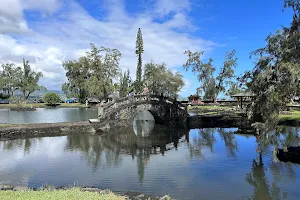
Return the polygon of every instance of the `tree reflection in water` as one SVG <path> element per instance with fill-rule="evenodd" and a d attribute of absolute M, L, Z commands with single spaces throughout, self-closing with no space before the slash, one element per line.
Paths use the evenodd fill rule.
<path fill-rule="evenodd" d="M 43 141 L 43 138 L 26 138 L 24 139 L 20 139 L 10 140 L 2 141 L 0 144 L 1 145 L 2 143 L 2 146 L 0 146 L 0 150 L 1 149 L 8 151 L 12 151 L 17 148 L 23 148 L 24 155 L 29 154 L 30 154 L 31 147 L 36 145 L 38 143 Z"/>
<path fill-rule="evenodd" d="M 93 170 L 97 170 L 102 165 L 106 165 L 112 167 L 116 167 L 121 165 L 124 154 L 130 155 L 136 163 L 138 180 L 143 183 L 146 168 L 151 156 L 158 154 L 164 155 L 166 151 L 179 148 L 187 148 L 189 153 L 189 158 L 205 159 L 205 155 L 203 149 L 206 149 L 213 153 L 216 150 L 215 145 L 219 135 L 221 140 L 225 144 L 227 155 L 233 158 L 238 158 L 239 147 L 237 142 L 238 136 L 234 134 L 233 129 L 224 129 L 220 128 L 212 129 L 200 129 L 195 137 L 189 137 L 189 130 L 177 130 L 155 125 L 152 130 L 150 125 L 143 130 L 143 123 L 135 130 L 140 130 L 136 134 L 133 127 L 109 133 L 105 135 L 73 134 L 68 135 L 65 150 L 68 151 L 79 151 L 82 157 L 91 166 Z M 247 199 L 287 199 L 288 195 L 279 186 L 284 183 L 292 183 L 296 181 L 296 164 L 277 162 L 270 160 L 268 155 L 272 155 L 272 151 L 274 147 L 295 146 L 299 145 L 300 141 L 298 132 L 299 128 L 289 127 L 278 127 L 277 129 L 267 134 L 263 134 L 256 138 L 257 155 L 253 158 L 252 165 L 249 163 L 250 170 L 244 177 L 247 184 L 253 188 L 253 194 Z M 22 139 L 3 141 L 0 144 L 0 149 L 7 151 L 12 151 L 17 148 L 22 149 L 26 155 L 32 153 L 31 148 L 37 145 L 44 138 L 27 138 Z M 267 155 L 267 161 L 265 155 Z"/>
<path fill-rule="evenodd" d="M 236 153 L 238 150 L 238 144 L 235 138 L 235 135 L 233 130 L 232 129 L 222 128 L 205 128 L 197 130 L 199 131 L 197 137 L 191 138 L 191 142 L 188 144 L 190 156 L 188 157 L 193 158 L 197 157 L 204 160 L 205 156 L 203 153 L 203 148 L 209 148 L 211 153 L 214 153 L 214 146 L 217 140 L 215 135 L 217 131 L 218 132 L 222 141 L 224 141 L 224 142 L 228 156 L 236 158 Z"/>
<path fill-rule="evenodd" d="M 287 163 L 277 162 L 277 159 L 270 163 L 270 170 L 273 180 L 270 184 L 267 180 L 266 173 L 267 169 L 263 162 L 263 154 L 270 153 L 272 147 L 286 147 L 290 146 L 299 145 L 299 135 L 298 133 L 299 129 L 294 127 L 277 127 L 276 129 L 268 133 L 262 134 L 257 137 L 257 146 L 258 158 L 253 160 L 251 172 L 246 175 L 246 181 L 254 187 L 254 193 L 250 199 L 274 199 L 279 200 L 288 198 L 287 192 L 282 192 L 277 184 L 285 182 L 292 182 L 296 180 L 295 164 Z"/>
<path fill-rule="evenodd" d="M 232 129 L 219 128 L 218 131 L 218 132 L 220 136 L 221 140 L 223 140 L 226 148 L 226 151 L 229 157 L 231 157 L 236 158 L 236 154 L 238 150 L 238 143 L 235 137 L 234 131 L 230 130 Z"/>
<path fill-rule="evenodd" d="M 198 135 L 195 137 L 194 138 L 190 138 L 188 143 L 189 155 L 190 158 L 197 158 L 204 159 L 205 157 L 202 151 L 205 147 L 209 148 L 211 152 L 214 152 L 213 147 L 216 141 L 216 139 L 214 135 L 215 131 L 215 129 L 213 128 L 204 128 L 198 130 Z"/>
<path fill-rule="evenodd" d="M 143 132 L 144 134 L 135 134 L 136 129 L 134 130 L 131 128 L 122 129 L 122 132 L 111 132 L 105 135 L 91 135 L 75 134 L 67 136 L 67 143 L 65 149 L 67 151 L 80 151 L 84 159 L 92 166 L 93 170 L 97 170 L 100 165 L 119 166 L 122 161 L 120 154 L 124 154 L 131 155 L 132 159 L 136 159 L 138 178 L 142 184 L 144 177 L 145 168 L 150 158 L 150 154 L 156 154 L 161 153 L 163 156 L 166 150 L 176 149 L 180 139 L 188 132 L 185 130 L 177 130 L 159 126 L 155 126 L 150 134 L 145 134 L 148 132 Z M 146 131 L 148 131 L 150 127 L 146 127 Z"/>

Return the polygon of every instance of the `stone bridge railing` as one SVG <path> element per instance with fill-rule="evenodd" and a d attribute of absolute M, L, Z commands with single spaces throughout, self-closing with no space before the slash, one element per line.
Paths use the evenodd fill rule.
<path fill-rule="evenodd" d="M 102 104 L 100 104 L 98 112 L 98 118 L 106 118 L 105 113 L 110 113 L 114 110 L 116 110 L 120 107 L 124 107 L 126 105 L 130 105 L 140 103 L 144 103 L 155 102 L 159 103 L 159 102 L 163 103 L 172 104 L 176 104 L 179 109 L 183 109 L 182 110 L 187 112 L 187 110 L 186 106 L 182 104 L 178 101 L 169 97 L 167 97 L 156 95 L 136 95 L 134 96 L 130 96 L 118 99 Z"/>

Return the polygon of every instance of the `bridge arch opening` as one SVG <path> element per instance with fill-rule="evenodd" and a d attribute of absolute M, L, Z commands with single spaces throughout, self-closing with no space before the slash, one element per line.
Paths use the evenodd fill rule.
<path fill-rule="evenodd" d="M 150 135 L 154 128 L 155 124 L 155 119 L 154 117 L 149 111 L 145 110 L 143 111 L 139 111 L 136 115 L 133 121 L 133 129 L 135 134 L 140 137 L 147 137 Z"/>

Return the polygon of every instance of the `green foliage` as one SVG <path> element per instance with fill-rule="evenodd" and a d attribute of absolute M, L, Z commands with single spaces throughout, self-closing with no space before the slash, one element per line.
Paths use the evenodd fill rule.
<path fill-rule="evenodd" d="M 83 191 L 79 188 L 70 188 L 72 189 L 64 190 L 55 190 L 51 191 L 47 190 L 33 191 L 34 190 L 20 191 L 0 191 L 0 199 L 5 200 L 12 200 L 10 199 L 19 200 L 39 200 L 58 199 L 73 199 L 92 200 L 90 199 L 97 200 L 124 200 L 127 198 L 120 196 L 118 196 L 112 193 L 102 194 L 100 194 L 96 192 L 87 192 Z"/>
<path fill-rule="evenodd" d="M 263 48 L 256 50 L 252 54 L 260 57 L 252 72 L 246 72 L 241 81 L 247 84 L 252 92 L 257 96 L 255 100 L 249 108 L 248 116 L 256 120 L 260 120 L 266 122 L 269 124 L 273 124 L 277 123 L 278 116 L 281 109 L 295 97 L 299 91 L 300 81 L 299 83 L 300 69 L 300 18 L 299 14 L 300 2 L 291 0 L 285 0 L 285 5 L 293 8 L 294 13 L 293 20 L 290 26 L 278 31 L 274 34 L 269 35 L 266 39 L 267 45 Z"/>
<path fill-rule="evenodd" d="M 46 88 L 42 86 L 38 85 L 38 83 L 41 77 L 43 76 L 41 72 L 36 72 L 30 68 L 29 61 L 25 61 L 25 59 L 23 59 L 23 71 L 21 71 L 20 75 L 20 81 L 18 85 L 19 87 L 19 89 L 22 93 L 25 100 L 27 100 L 30 95 L 31 94 L 36 91 L 42 90 L 46 90 Z"/>
<path fill-rule="evenodd" d="M 120 74 L 119 63 L 121 57 L 121 53 L 117 49 L 113 49 L 102 47 L 98 50 L 95 45 L 91 44 L 91 50 L 84 56 L 76 60 L 63 63 L 63 67 L 65 68 L 68 81 L 62 85 L 62 89 L 67 96 L 71 96 L 79 98 L 80 102 L 84 103 L 85 99 L 89 97 L 93 97 L 101 99 L 107 99 L 109 94 L 113 93 L 113 79 L 117 78 Z"/>
<path fill-rule="evenodd" d="M 152 62 L 145 64 L 145 66 L 144 81 L 148 87 L 149 91 L 159 95 L 162 94 L 166 96 L 177 97 L 178 92 L 179 92 L 184 85 L 183 79 L 181 74 L 177 72 L 173 73 L 171 70 L 167 69 L 165 64 L 156 64 Z"/>
<path fill-rule="evenodd" d="M 15 91 L 18 89 L 18 85 L 19 81 L 22 71 L 20 67 L 15 67 L 15 64 L 11 63 L 6 63 L 8 64 L 2 64 L 2 70 L 0 74 L 0 87 L 5 94 L 9 96 L 13 96 Z"/>
<path fill-rule="evenodd" d="M 143 84 L 142 81 L 142 54 L 144 51 L 142 35 L 140 27 L 137 34 L 136 45 L 136 50 L 135 52 L 138 57 L 138 61 L 136 75 L 136 80 L 134 86 L 137 93 L 142 91 Z"/>
<path fill-rule="evenodd" d="M 30 95 L 34 92 L 38 90 L 46 90 L 45 88 L 37 84 L 42 76 L 42 72 L 36 72 L 32 70 L 29 64 L 29 61 L 25 61 L 23 58 L 23 68 L 19 67 L 16 67 L 13 63 L 3 64 L 2 65 L 2 70 L 0 74 L 0 88 L 6 95 L 13 96 L 15 91 L 20 91 L 23 95 L 24 100 L 27 100 Z"/>
<path fill-rule="evenodd" d="M 246 88 L 245 87 L 241 87 L 238 83 L 234 82 L 232 82 L 231 81 L 230 86 L 226 93 L 227 96 L 231 96 L 242 92 L 246 91 Z"/>
<path fill-rule="evenodd" d="M 26 103 L 24 99 L 22 97 L 18 96 L 11 96 L 9 99 L 10 105 L 15 104 L 16 106 L 14 107 L 19 108 L 24 107 L 25 102 Z"/>
<path fill-rule="evenodd" d="M 5 94 L 1 93 L 0 94 L 0 99 L 6 99 L 10 98 L 10 95 Z"/>
<path fill-rule="evenodd" d="M 129 69 L 126 73 L 125 71 L 122 77 L 121 76 L 120 85 L 120 97 L 124 97 L 128 95 L 127 94 L 131 91 L 129 90 L 132 90 L 132 85 L 131 81 L 132 83 L 130 76 L 130 74 Z"/>
<path fill-rule="evenodd" d="M 51 105 L 55 105 L 61 102 L 61 99 L 57 93 L 53 92 L 48 92 L 50 93 L 46 93 L 43 98 L 43 99 L 46 103 Z"/>
<path fill-rule="evenodd" d="M 192 52 L 188 50 L 184 52 L 188 57 L 188 61 L 182 66 L 187 70 L 192 67 L 192 72 L 197 73 L 197 77 L 200 83 L 200 87 L 196 90 L 204 91 L 204 99 L 213 99 L 215 102 L 219 93 L 224 92 L 226 87 L 230 81 L 234 76 L 234 70 L 237 65 L 235 55 L 236 51 L 234 50 L 226 54 L 223 66 L 221 68 L 219 73 L 215 78 L 213 74 L 216 70 L 212 64 L 213 61 L 211 57 L 208 62 L 204 64 L 201 60 L 201 56 L 205 53 L 203 52 Z"/>

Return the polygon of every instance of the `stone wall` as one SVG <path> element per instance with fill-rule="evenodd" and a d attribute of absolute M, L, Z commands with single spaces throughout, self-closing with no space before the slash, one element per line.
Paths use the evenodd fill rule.
<path fill-rule="evenodd" d="M 240 128 L 251 129 L 251 121 L 248 120 L 247 117 L 239 116 L 228 116 L 224 115 L 214 116 L 205 116 L 195 115 L 197 116 L 192 116 L 188 117 L 188 121 L 187 123 L 188 128 L 192 129 L 197 128 L 211 128 L 215 127 L 228 128 L 234 128 L 232 127 Z"/>
<path fill-rule="evenodd" d="M 73 123 L 57 123 L 37 124 L 19 125 L 15 125 L 8 127 L 0 128 L 0 140 L 3 140 L 17 138 L 29 137 L 50 136 L 54 136 L 65 135 L 69 133 L 82 133 L 95 132 L 95 130 L 93 126 L 88 122 L 77 122 Z"/>

